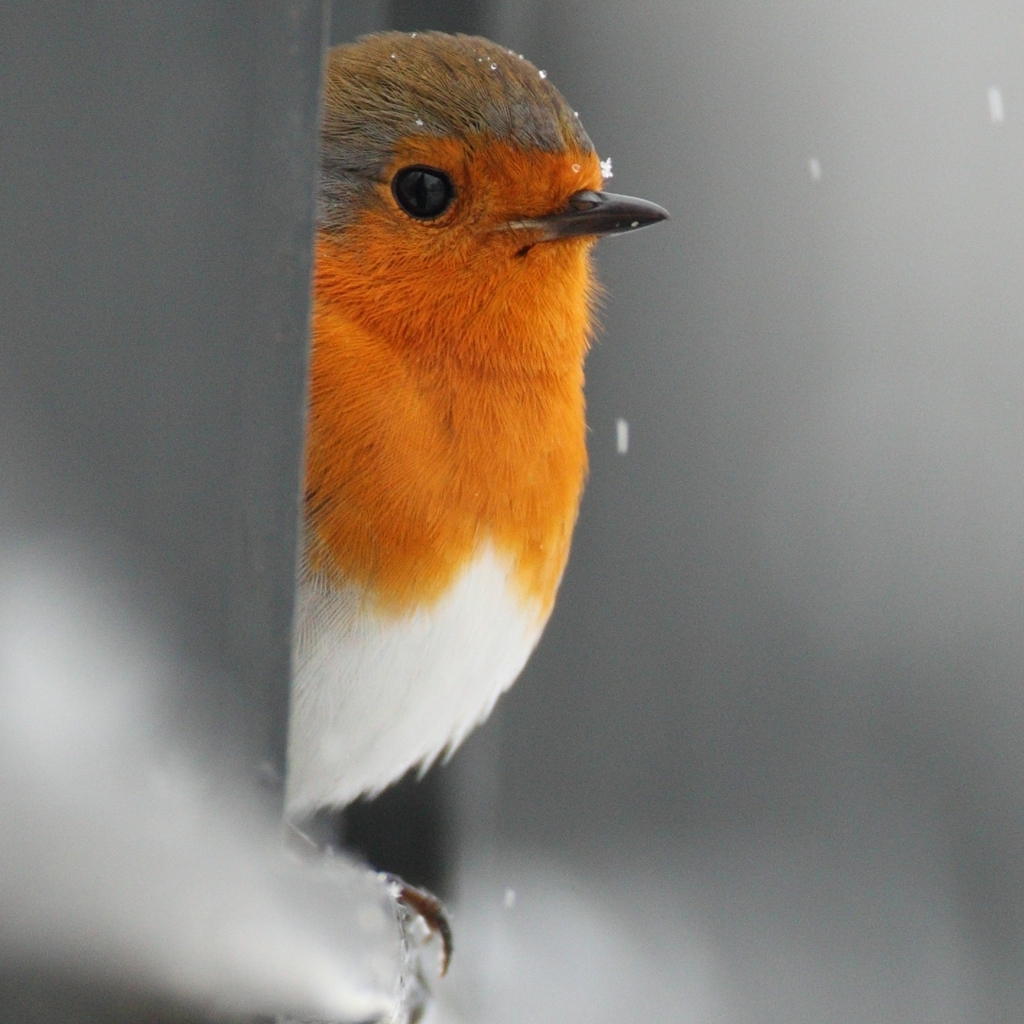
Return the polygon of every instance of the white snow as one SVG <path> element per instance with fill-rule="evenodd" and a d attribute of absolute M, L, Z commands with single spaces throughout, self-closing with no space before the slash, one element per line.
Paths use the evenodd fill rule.
<path fill-rule="evenodd" d="M 995 124 L 1001 124 L 1004 120 L 1004 109 L 1001 91 L 997 86 L 991 86 L 988 91 L 988 102 L 991 122 Z"/>
<path fill-rule="evenodd" d="M 166 993 L 234 1015 L 289 1013 L 320 1019 L 365 1020 L 395 1013 L 404 986 L 399 927 L 387 890 L 374 873 L 341 857 L 312 863 L 284 851 L 279 817 L 240 782 L 176 731 L 173 693 L 189 670 L 166 659 L 141 625 L 114 603 L 94 579 L 63 564 L 64 552 L 0 549 L 0 821 L 0 959 L 7 963 L 33 959 L 65 972 Z"/>
<path fill-rule="evenodd" d="M 616 420 L 616 447 L 618 454 L 623 455 L 628 454 L 629 444 L 629 425 L 627 420 L 620 418 Z"/>

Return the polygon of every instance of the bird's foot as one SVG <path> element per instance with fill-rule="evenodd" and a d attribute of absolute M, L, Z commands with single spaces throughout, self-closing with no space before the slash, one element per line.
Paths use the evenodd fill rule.
<path fill-rule="evenodd" d="M 432 980 L 435 975 L 428 965 L 435 937 L 440 943 L 440 960 L 436 975 L 445 976 L 453 951 L 452 931 L 447 913 L 440 900 L 429 891 L 410 885 L 398 876 L 366 868 L 365 878 L 374 880 L 374 887 L 384 901 L 380 909 L 389 910 L 397 929 L 402 952 L 402 963 L 398 980 L 398 1000 L 393 1013 L 372 1024 L 420 1024 L 432 1002 Z M 298 858 L 311 864 L 350 864 L 352 869 L 359 870 L 358 863 L 334 847 L 329 837 L 325 838 L 314 829 L 288 822 L 285 829 L 286 845 Z M 279 1015 L 276 1024 L 325 1024 L 319 1020 Z"/>
<path fill-rule="evenodd" d="M 425 941 L 434 936 L 439 937 L 441 944 L 441 956 L 439 975 L 443 977 L 447 972 L 453 952 L 453 936 L 448 914 L 440 900 L 428 890 L 412 886 L 396 875 L 384 873 L 383 878 L 387 883 L 393 898 L 403 914 L 407 931 L 418 921 L 421 927 L 426 929 Z"/>
<path fill-rule="evenodd" d="M 433 937 L 440 938 L 441 958 L 438 973 L 442 977 L 447 971 L 452 953 L 452 932 L 446 911 L 438 898 L 428 891 L 410 885 L 399 877 L 389 873 L 380 873 L 379 877 L 386 886 L 392 901 L 402 935 L 407 967 L 400 1016 L 392 1024 L 419 1024 L 432 1002 L 431 982 L 424 970 L 424 954 Z"/>

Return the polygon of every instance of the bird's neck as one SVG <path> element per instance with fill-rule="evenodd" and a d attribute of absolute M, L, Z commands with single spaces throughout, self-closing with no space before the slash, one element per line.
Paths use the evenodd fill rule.
<path fill-rule="evenodd" d="M 429 260 L 413 245 L 393 250 L 387 239 L 368 227 L 358 248 L 323 233 L 317 239 L 315 291 L 320 302 L 334 306 L 363 329 L 389 345 L 412 367 L 471 376 L 475 379 L 577 375 L 587 348 L 595 287 L 589 254 L 590 242 L 582 239 L 539 244 L 526 248 L 522 257 L 510 259 L 505 249 L 467 251 L 455 243 L 441 260 L 435 252 Z"/>

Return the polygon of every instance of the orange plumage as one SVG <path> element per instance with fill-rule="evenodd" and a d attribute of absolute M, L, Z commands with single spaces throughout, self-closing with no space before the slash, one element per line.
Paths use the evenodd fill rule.
<path fill-rule="evenodd" d="M 332 50 L 327 70 L 313 306 L 313 345 L 305 487 L 304 550 L 296 639 L 296 673 L 289 741 L 289 807 L 297 813 L 373 791 L 458 743 L 518 674 L 550 612 L 566 561 L 586 469 L 583 369 L 597 292 L 588 252 L 597 236 L 642 226 L 666 215 L 651 203 L 603 193 L 600 163 L 578 119 L 541 71 L 503 48 L 473 37 L 391 33 Z"/>
<path fill-rule="evenodd" d="M 364 211 L 340 239 L 321 233 L 316 250 L 314 333 L 306 492 L 314 528 L 312 561 L 372 589 L 384 605 L 397 611 L 438 598 L 485 534 L 515 562 L 517 583 L 548 612 L 565 562 L 586 466 L 583 373 L 594 287 L 588 252 L 593 238 L 570 238 L 517 256 L 525 241 L 498 227 L 517 214 L 542 214 L 561 209 L 580 188 L 600 188 L 601 178 L 595 154 L 524 153 L 494 140 L 476 139 L 466 143 L 416 139 L 403 146 L 394 163 L 451 167 L 462 204 L 435 222 L 400 221 L 388 209 Z"/>

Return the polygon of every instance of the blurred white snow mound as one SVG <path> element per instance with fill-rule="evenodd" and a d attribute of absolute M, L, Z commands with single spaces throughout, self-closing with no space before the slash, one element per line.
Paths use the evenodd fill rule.
<path fill-rule="evenodd" d="M 156 645 L 93 583 L 46 552 L 30 548 L 0 552 L 0 954 L 4 960 L 73 971 L 234 1012 L 285 1013 L 342 1021 L 392 1017 L 401 1009 L 407 964 L 400 929 L 385 883 L 360 866 L 338 857 L 312 864 L 284 852 L 279 819 L 211 776 L 167 726 L 160 699 L 174 667 L 161 659 Z"/>

